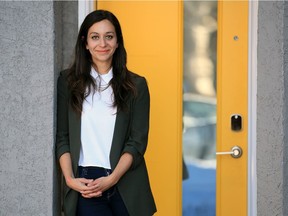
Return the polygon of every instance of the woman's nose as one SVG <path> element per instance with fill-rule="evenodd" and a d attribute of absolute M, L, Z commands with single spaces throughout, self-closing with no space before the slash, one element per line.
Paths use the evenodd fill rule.
<path fill-rule="evenodd" d="M 105 38 L 100 38 L 100 42 L 99 40 L 100 44 L 100 46 L 106 46 L 106 42 Z"/>

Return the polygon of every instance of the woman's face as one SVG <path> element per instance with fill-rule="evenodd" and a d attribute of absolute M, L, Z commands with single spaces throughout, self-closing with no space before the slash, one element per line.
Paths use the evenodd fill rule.
<path fill-rule="evenodd" d="M 113 55 L 117 47 L 118 47 L 117 38 L 116 34 L 115 29 L 111 22 L 105 19 L 101 21 L 94 24 L 89 28 L 87 36 L 87 42 L 86 47 L 89 51 L 91 54 L 93 62 L 96 66 L 100 64 L 108 64 L 110 68 L 112 61 Z"/>

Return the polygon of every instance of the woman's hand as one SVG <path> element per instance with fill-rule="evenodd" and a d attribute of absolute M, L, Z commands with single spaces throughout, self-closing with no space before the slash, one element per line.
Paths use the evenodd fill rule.
<path fill-rule="evenodd" d="M 102 193 L 110 188 L 116 184 L 116 182 L 114 182 L 112 176 L 110 175 L 111 176 L 101 177 L 92 181 L 87 184 L 88 189 L 84 190 L 80 192 L 84 198 L 87 198 L 98 197 L 102 196 Z"/>
<path fill-rule="evenodd" d="M 89 187 L 87 185 L 91 183 L 93 180 L 93 179 L 77 178 L 70 178 L 66 180 L 66 183 L 68 187 L 78 192 L 82 193 L 84 191 L 89 190 Z"/>
<path fill-rule="evenodd" d="M 82 196 L 86 198 L 98 197 L 102 195 L 102 193 L 116 184 L 129 168 L 130 168 L 133 161 L 133 156 L 129 153 L 124 153 L 121 157 L 116 167 L 112 173 L 108 176 L 99 178 L 87 184 L 88 190 L 85 190 L 81 192 Z"/>
<path fill-rule="evenodd" d="M 72 189 L 80 193 L 88 189 L 87 185 L 93 181 L 92 179 L 79 178 L 75 178 L 73 173 L 72 168 L 71 156 L 69 152 L 66 152 L 61 156 L 59 160 L 62 172 L 64 176 L 67 186 Z"/>

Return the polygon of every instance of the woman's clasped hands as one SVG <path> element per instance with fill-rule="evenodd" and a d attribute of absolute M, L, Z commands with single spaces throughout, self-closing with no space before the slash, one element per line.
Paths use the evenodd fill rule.
<path fill-rule="evenodd" d="M 101 177 L 94 180 L 93 179 L 79 178 L 72 178 L 69 180 L 67 182 L 68 187 L 69 187 L 74 190 L 79 192 L 85 198 L 101 197 L 103 192 L 107 190 L 114 185 L 111 176 L 104 176 L 106 177 Z"/>

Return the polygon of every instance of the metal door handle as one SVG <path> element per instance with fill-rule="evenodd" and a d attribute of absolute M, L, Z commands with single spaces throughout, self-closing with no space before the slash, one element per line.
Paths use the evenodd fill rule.
<path fill-rule="evenodd" d="M 231 151 L 227 152 L 216 152 L 216 155 L 230 155 L 234 158 L 239 158 L 241 157 L 243 152 L 241 147 L 237 146 L 233 146 L 235 147 L 232 147 Z"/>

